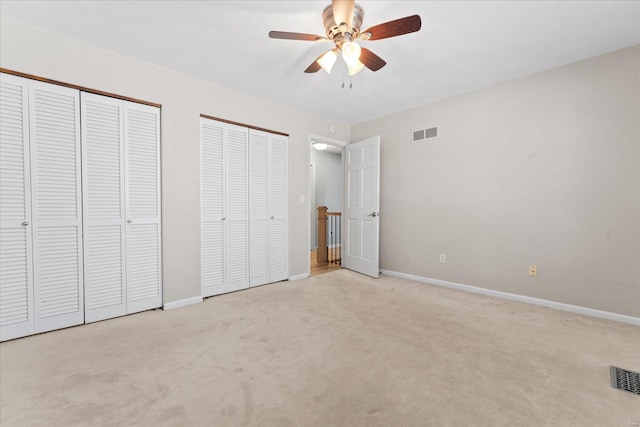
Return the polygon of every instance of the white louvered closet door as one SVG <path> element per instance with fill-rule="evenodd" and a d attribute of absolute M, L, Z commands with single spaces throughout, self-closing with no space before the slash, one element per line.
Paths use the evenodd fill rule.
<path fill-rule="evenodd" d="M 42 332 L 84 323 L 84 316 L 82 243 L 81 163 L 80 152 L 80 108 L 79 91 L 40 82 L 29 81 L 29 106 L 31 165 L 34 286 L 34 308 L 35 332 Z"/>
<path fill-rule="evenodd" d="M 32 249 L 31 245 L 30 178 L 28 122 L 28 99 L 27 80 L 10 75 L 0 74 L 0 258 L 0 341 L 31 335 L 34 331 L 33 304 Z"/>
<path fill-rule="evenodd" d="M 288 137 L 274 134 L 270 137 L 269 168 L 269 192 L 270 214 L 269 243 L 270 265 L 270 282 L 282 281 L 288 278 Z"/>
<path fill-rule="evenodd" d="M 258 286 L 270 282 L 269 256 L 270 256 L 269 239 L 270 216 L 269 211 L 269 174 L 268 169 L 269 163 L 268 159 L 269 153 L 269 134 L 260 131 L 250 130 L 249 139 L 249 172 L 250 180 L 249 184 L 250 216 L 250 286 Z"/>
<path fill-rule="evenodd" d="M 127 313 L 133 313 L 162 306 L 161 247 L 161 229 L 160 214 L 161 210 L 160 187 L 160 108 L 124 101 L 124 110 L 126 222 L 126 267 Z"/>
<path fill-rule="evenodd" d="M 93 94 L 82 93 L 82 134 L 84 238 L 85 308 L 85 319 L 87 323 L 127 314 L 124 260 L 125 250 L 123 119 L 123 101 Z"/>
<path fill-rule="evenodd" d="M 225 264 L 226 288 L 227 292 L 235 291 L 249 287 L 249 242 L 248 181 L 248 129 L 230 124 L 225 124 L 226 131 L 225 164 L 225 197 L 226 201 L 225 240 Z"/>
<path fill-rule="evenodd" d="M 201 132 L 201 267 L 201 278 L 202 296 L 206 297 L 225 293 L 224 223 L 224 212 L 225 208 L 224 195 L 224 128 L 221 123 L 208 119 L 200 118 Z"/>

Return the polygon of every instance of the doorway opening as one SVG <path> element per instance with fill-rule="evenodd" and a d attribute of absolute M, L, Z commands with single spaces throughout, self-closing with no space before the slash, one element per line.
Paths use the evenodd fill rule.
<path fill-rule="evenodd" d="M 341 258 L 342 240 L 342 218 L 344 181 L 343 176 L 343 148 L 347 143 L 318 136 L 310 135 L 310 152 L 309 227 L 310 231 L 309 242 L 309 272 L 310 276 L 337 270 L 342 268 Z"/>

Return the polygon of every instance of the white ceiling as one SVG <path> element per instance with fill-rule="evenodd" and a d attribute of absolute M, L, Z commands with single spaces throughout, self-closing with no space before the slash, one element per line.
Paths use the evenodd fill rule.
<path fill-rule="evenodd" d="M 394 1 L 362 0 L 358 2 L 365 10 L 363 29 L 384 22 L 414 14 L 421 15 L 423 24 L 420 32 L 394 38 L 361 43 L 387 61 L 387 66 L 374 73 L 366 69 L 353 77 L 353 89 L 342 88 L 343 68 L 339 60 L 330 76 L 321 70 L 314 75 L 302 72 L 318 55 L 332 47 L 329 43 L 269 39 L 267 35 L 270 29 L 324 35 L 321 14 L 328 1 L 13 1 L 1 0 L 1 14 L 154 63 L 341 122 L 356 123 L 581 60 L 640 43 L 640 1 Z"/>

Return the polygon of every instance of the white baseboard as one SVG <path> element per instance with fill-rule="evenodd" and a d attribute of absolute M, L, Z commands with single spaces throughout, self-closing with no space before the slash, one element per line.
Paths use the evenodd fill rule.
<path fill-rule="evenodd" d="M 203 298 L 200 296 L 195 296 L 197 297 L 193 297 L 181 300 L 169 302 L 164 304 L 163 307 L 164 310 L 168 310 L 199 303 L 203 301 Z"/>
<path fill-rule="evenodd" d="M 468 285 L 436 279 L 387 270 L 381 270 L 382 274 L 414 281 L 463 291 L 478 294 L 521 302 L 534 305 L 546 307 L 568 312 L 580 314 L 640 326 L 640 318 L 631 316 L 604 311 L 537 298 L 504 292 Z"/>
<path fill-rule="evenodd" d="M 291 276 L 287 279 L 290 281 L 294 281 L 304 279 L 309 277 L 309 275 L 308 273 L 304 273 L 302 274 Z"/>

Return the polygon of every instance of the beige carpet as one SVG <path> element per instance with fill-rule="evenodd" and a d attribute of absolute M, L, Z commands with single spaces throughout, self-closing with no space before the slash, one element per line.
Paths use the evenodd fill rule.
<path fill-rule="evenodd" d="M 609 387 L 609 365 L 640 371 L 640 328 L 603 320 L 386 277 L 374 280 L 343 270 L 296 282 L 276 284 L 208 299 L 204 303 L 169 311 L 153 311 L 8 342 L 0 344 L 0 423 L 2 427 L 35 425 L 48 426 L 79 425 L 280 426 L 637 426 L 640 421 L 640 397 Z"/>

